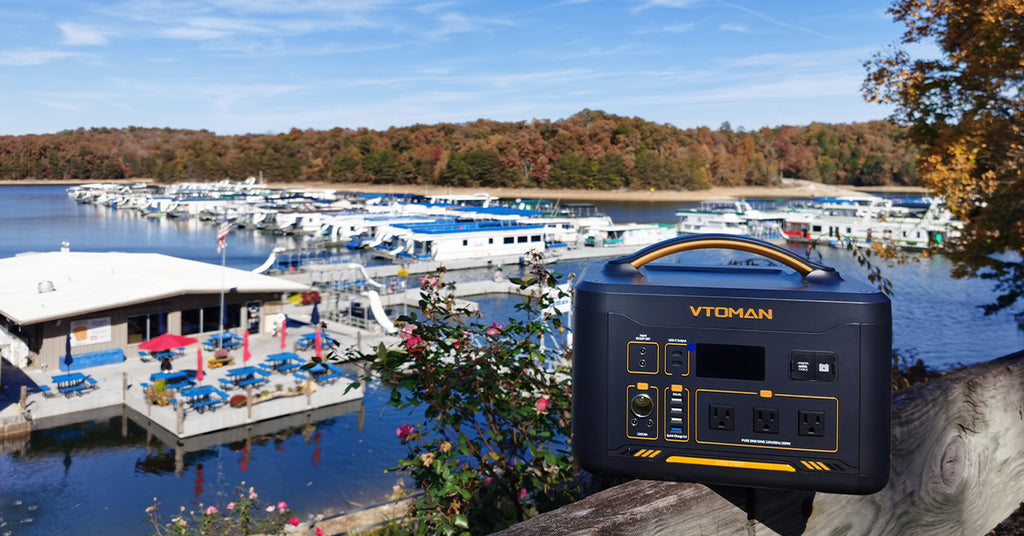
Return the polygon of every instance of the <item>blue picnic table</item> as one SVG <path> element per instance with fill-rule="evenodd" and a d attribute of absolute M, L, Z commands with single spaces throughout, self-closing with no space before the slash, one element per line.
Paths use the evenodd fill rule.
<path fill-rule="evenodd" d="M 270 373 L 254 366 L 245 366 L 227 370 L 227 377 L 219 379 L 220 383 L 227 387 L 235 386 L 244 387 L 251 385 L 259 385 L 267 381 L 267 377 Z"/>
<path fill-rule="evenodd" d="M 296 354 L 291 352 L 283 352 L 268 355 L 265 360 L 267 367 L 274 371 L 285 373 L 300 368 L 302 364 L 307 362 Z"/>
<path fill-rule="evenodd" d="M 85 391 L 98 386 L 98 382 L 89 376 L 79 372 L 74 372 L 66 374 L 53 376 L 51 378 L 56 385 L 58 392 L 68 397 L 74 394 L 79 395 Z M 49 386 L 40 386 L 45 395 L 51 392 Z"/>
<path fill-rule="evenodd" d="M 164 387 L 167 389 L 176 389 L 191 386 L 192 384 L 192 379 L 187 371 L 168 371 L 166 372 L 163 371 L 151 374 L 150 381 L 164 381 Z"/>
<path fill-rule="evenodd" d="M 202 343 L 205 348 L 211 350 L 218 348 L 223 348 L 228 349 L 235 348 L 243 344 L 242 338 L 229 332 L 217 333 L 211 335 Z"/>
<path fill-rule="evenodd" d="M 214 409 L 230 397 L 227 393 L 211 385 L 202 385 L 200 386 L 185 388 L 180 391 L 179 395 L 187 404 L 201 414 L 207 409 Z"/>
<path fill-rule="evenodd" d="M 344 371 L 340 368 L 332 364 L 324 362 L 320 362 L 305 371 L 293 373 L 295 377 L 301 380 L 312 379 L 318 383 L 332 383 L 344 375 Z"/>
<path fill-rule="evenodd" d="M 300 336 L 296 339 L 295 344 L 296 348 L 302 350 L 312 349 L 315 345 L 315 332 L 313 333 L 307 333 Z M 333 337 L 321 331 L 321 343 L 323 347 L 335 347 L 339 346 L 339 341 Z"/>

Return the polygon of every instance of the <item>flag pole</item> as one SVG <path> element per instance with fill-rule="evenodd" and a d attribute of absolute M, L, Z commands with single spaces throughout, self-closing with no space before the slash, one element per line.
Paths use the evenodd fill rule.
<path fill-rule="evenodd" d="M 222 257 L 222 277 L 220 293 L 220 304 L 218 342 L 218 349 L 223 349 L 224 331 L 225 301 L 226 257 L 227 236 L 229 235 L 230 226 L 225 213 L 222 221 L 217 230 L 217 242 L 218 252 Z"/>
<path fill-rule="evenodd" d="M 226 247 L 224 247 L 221 254 L 222 258 L 222 277 L 220 293 L 219 333 L 218 344 L 218 349 L 223 348 L 224 332 L 225 299 L 226 260 Z"/>

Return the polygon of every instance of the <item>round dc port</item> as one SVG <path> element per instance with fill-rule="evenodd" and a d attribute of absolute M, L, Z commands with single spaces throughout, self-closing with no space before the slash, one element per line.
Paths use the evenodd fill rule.
<path fill-rule="evenodd" d="M 642 418 L 650 415 L 653 410 L 653 402 L 650 396 L 646 394 L 638 394 L 632 398 L 630 405 L 630 409 L 634 415 Z"/>

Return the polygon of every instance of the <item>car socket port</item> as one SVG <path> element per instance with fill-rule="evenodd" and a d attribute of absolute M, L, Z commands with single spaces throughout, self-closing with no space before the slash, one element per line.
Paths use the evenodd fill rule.
<path fill-rule="evenodd" d="M 651 397 L 645 393 L 641 393 L 632 398 L 629 405 L 631 412 L 636 416 L 641 418 L 648 417 L 653 411 L 654 407 L 654 403 Z"/>
<path fill-rule="evenodd" d="M 825 433 L 825 413 L 821 411 L 808 411 L 802 410 L 798 412 L 798 434 L 802 436 L 819 437 L 824 437 Z"/>
<path fill-rule="evenodd" d="M 779 410 L 774 408 L 755 408 L 753 411 L 753 431 L 757 433 L 778 433 L 779 429 Z"/>
<path fill-rule="evenodd" d="M 709 405 L 709 428 L 715 430 L 723 430 L 730 431 L 734 430 L 734 417 L 735 413 L 734 406 L 730 405 Z"/>

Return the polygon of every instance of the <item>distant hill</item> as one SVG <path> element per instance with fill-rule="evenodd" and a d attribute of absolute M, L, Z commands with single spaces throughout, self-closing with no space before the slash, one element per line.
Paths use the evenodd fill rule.
<path fill-rule="evenodd" d="M 734 131 L 725 124 L 718 131 L 705 127 L 687 129 L 585 109 L 567 119 L 506 123 L 480 119 L 470 123 L 421 125 L 377 131 L 365 129 L 293 130 L 287 134 L 219 136 L 207 131 L 131 127 L 123 129 L 91 128 L 50 134 L 0 137 L 0 180 L 57 180 L 114 181 L 149 176 L 161 182 L 235 180 L 260 174 L 270 183 L 324 182 L 337 183 L 409 184 L 454 187 L 527 187 L 608 190 L 621 189 L 695 190 L 713 187 L 776 185 L 782 176 L 830 184 L 854 186 L 916 185 L 919 181 L 913 165 L 919 149 L 908 142 L 906 129 L 887 121 L 764 128 L 757 131 Z"/>

